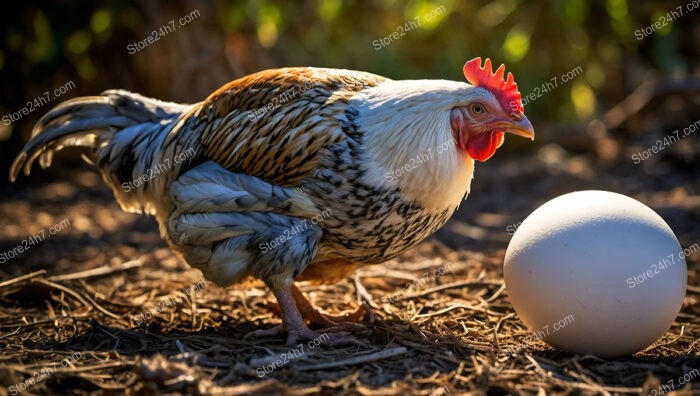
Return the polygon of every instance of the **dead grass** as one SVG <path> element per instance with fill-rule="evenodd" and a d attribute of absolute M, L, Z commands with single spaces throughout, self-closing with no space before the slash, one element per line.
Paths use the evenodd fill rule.
<path fill-rule="evenodd" d="M 211 284 L 189 296 L 183 291 L 200 281 L 199 271 L 161 268 L 157 257 L 168 252 L 160 251 L 120 266 L 108 266 L 67 276 L 48 276 L 43 270 L 0 283 L 0 296 L 3 308 L 0 345 L 3 351 L 0 379 L 5 388 L 20 382 L 78 350 L 83 355 L 71 365 L 59 368 L 43 382 L 31 387 L 32 393 L 80 392 L 147 394 L 164 391 L 187 394 L 316 393 L 335 394 L 344 392 L 366 394 L 422 393 L 439 392 L 445 385 L 450 392 L 485 391 L 491 394 L 570 393 L 648 393 L 669 379 L 678 378 L 698 365 L 699 356 L 697 306 L 698 288 L 691 288 L 682 312 L 667 334 L 650 348 L 629 358 L 609 360 L 588 356 L 574 356 L 551 349 L 542 342 L 534 342 L 513 311 L 501 279 L 500 252 L 493 256 L 454 252 L 433 241 L 384 268 L 363 269 L 352 279 L 334 287 L 304 288 L 314 303 L 330 310 L 356 307 L 362 295 L 375 307 L 375 320 L 358 333 L 366 346 L 317 347 L 264 376 L 251 361 L 272 362 L 291 349 L 280 339 L 241 341 L 243 334 L 259 326 L 271 326 L 279 320 L 268 306 L 268 295 L 260 283 L 223 290 Z M 389 299 L 415 278 L 430 280 L 392 304 Z M 138 327 L 136 316 L 149 311 L 155 314 Z M 453 262 L 444 274 L 434 279 L 431 271 Z M 160 313 L 154 313 L 157 306 L 165 307 Z"/>

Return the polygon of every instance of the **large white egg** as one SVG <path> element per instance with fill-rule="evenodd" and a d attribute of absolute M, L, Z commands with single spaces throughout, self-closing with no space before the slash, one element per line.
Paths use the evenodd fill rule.
<path fill-rule="evenodd" d="M 504 268 L 505 283 L 516 312 L 532 333 L 532 339 L 540 339 L 557 348 L 574 353 L 611 357 L 632 354 L 649 346 L 667 331 L 681 308 L 687 285 L 687 270 L 684 251 L 671 229 L 657 213 L 638 201 L 626 196 L 606 191 L 580 191 L 558 197 L 542 205 L 523 221 L 515 233 L 506 252 Z"/>

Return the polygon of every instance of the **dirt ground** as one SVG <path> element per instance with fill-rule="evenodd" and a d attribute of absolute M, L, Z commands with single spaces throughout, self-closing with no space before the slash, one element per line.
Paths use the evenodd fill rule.
<path fill-rule="evenodd" d="M 700 375 L 681 385 L 683 376 L 700 366 L 700 286 L 700 251 L 688 257 L 689 285 L 683 308 L 668 332 L 651 347 L 628 358 L 608 359 L 563 353 L 533 338 L 513 310 L 502 276 L 503 257 L 514 226 L 536 207 L 555 196 L 575 190 L 602 189 L 625 193 L 649 205 L 669 223 L 684 247 L 700 242 L 700 188 L 696 147 L 689 153 L 682 150 L 635 165 L 630 159 L 631 147 L 614 154 L 618 160 L 610 161 L 545 144 L 535 155 L 517 156 L 509 151 L 478 167 L 471 195 L 456 216 L 432 238 L 387 264 L 359 269 L 353 278 L 332 286 L 300 286 L 314 304 L 331 313 L 354 310 L 362 300 L 374 306 L 374 320 L 363 323 L 356 332 L 365 345 L 307 347 L 298 355 L 280 338 L 241 340 L 246 332 L 280 323 L 269 294 L 260 282 L 223 288 L 201 282 L 201 272 L 189 268 L 166 247 L 159 237 L 154 219 L 121 212 L 99 176 L 77 162 L 65 162 L 45 171 L 43 183 L 34 175 L 11 185 L 4 184 L 0 206 L 0 253 L 14 249 L 22 239 L 53 227 L 55 233 L 0 266 L 0 394 L 126 394 L 130 395 L 175 394 L 215 395 L 334 394 L 390 395 L 395 394 L 643 394 L 700 394 Z M 401 295 L 406 283 L 419 284 Z M 284 353 L 288 361 L 280 366 L 275 363 Z"/>

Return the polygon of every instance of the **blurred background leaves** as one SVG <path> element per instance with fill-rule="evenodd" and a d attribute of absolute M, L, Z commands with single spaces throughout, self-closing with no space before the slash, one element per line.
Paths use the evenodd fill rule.
<path fill-rule="evenodd" d="M 620 143 L 655 128 L 665 134 L 696 121 L 700 112 L 698 73 L 700 58 L 700 10 L 688 11 L 686 2 L 609 0 L 592 2 L 581 0 L 518 1 L 414 0 L 319 0 L 302 2 L 278 0 L 242 1 L 146 1 L 112 0 L 97 2 L 9 2 L 0 32 L 0 113 L 4 115 L 22 109 L 27 102 L 72 80 L 76 88 L 8 126 L 0 122 L 3 170 L 9 168 L 9 159 L 26 139 L 34 122 L 56 102 L 82 95 L 93 95 L 110 88 L 123 88 L 166 100 L 190 102 L 200 101 L 223 83 L 265 68 L 298 65 L 360 69 L 397 79 L 424 78 L 463 80 L 461 65 L 475 56 L 491 57 L 496 64 L 505 63 L 515 76 L 523 96 L 535 91 L 556 77 L 559 86 L 527 104 L 526 110 L 544 143 L 552 141 L 600 154 L 597 140 L 612 136 L 607 129 L 614 128 L 613 141 Z M 639 86 L 652 80 L 655 90 L 639 110 L 617 115 L 623 121 L 611 126 L 604 116 Z M 146 39 L 156 30 L 196 10 L 199 15 L 131 56 L 126 46 Z M 674 20 L 640 40 L 638 32 L 662 18 Z M 580 67 L 584 73 L 563 84 L 561 75 Z M 676 18 L 666 17 L 680 5 L 684 14 Z M 603 118 L 603 124 L 605 128 L 591 128 L 591 121 Z M 386 38 L 391 42 L 378 49 L 373 44 Z M 410 21 L 421 20 L 420 26 L 408 31 Z M 396 40 L 390 36 L 397 31 L 405 33 Z"/>

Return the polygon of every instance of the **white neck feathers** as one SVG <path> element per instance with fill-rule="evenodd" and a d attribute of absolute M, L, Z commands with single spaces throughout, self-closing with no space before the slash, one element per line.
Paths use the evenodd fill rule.
<path fill-rule="evenodd" d="M 360 111 L 356 121 L 364 133 L 366 149 L 372 163 L 367 181 L 374 184 L 382 183 L 399 188 L 405 199 L 418 201 L 424 208 L 432 212 L 440 212 L 450 207 L 457 206 L 469 191 L 474 168 L 474 161 L 456 147 L 451 128 L 449 116 L 451 109 L 468 101 L 469 91 L 475 88 L 465 83 L 441 80 L 404 80 L 386 82 L 363 91 L 353 99 L 351 104 Z"/>

